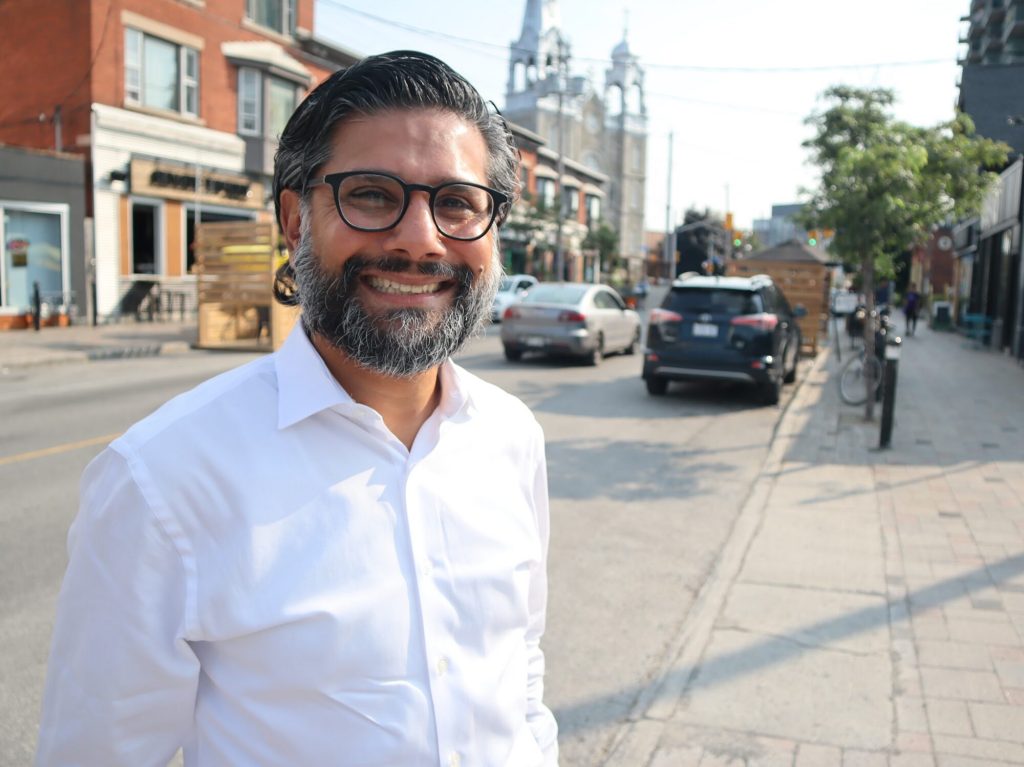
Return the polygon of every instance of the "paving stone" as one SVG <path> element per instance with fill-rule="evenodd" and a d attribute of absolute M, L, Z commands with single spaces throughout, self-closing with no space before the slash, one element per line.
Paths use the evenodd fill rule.
<path fill-rule="evenodd" d="M 967 705 L 964 701 L 930 699 L 926 703 L 926 709 L 932 733 L 969 737 L 974 734 Z"/>
<path fill-rule="evenodd" d="M 983 738 L 1007 740 L 1020 744 L 1024 744 L 1024 707 L 1001 704 L 969 703 L 968 705 L 974 728 L 979 737 Z M 1021 747 L 1022 761 L 1024 761 L 1024 747 Z"/>
<path fill-rule="evenodd" d="M 843 756 L 842 767 L 888 767 L 888 758 L 885 753 L 877 752 L 871 752 L 851 749 L 843 751 Z"/>
<path fill-rule="evenodd" d="M 842 753 L 840 749 L 835 747 L 809 744 L 800 744 L 797 749 L 795 767 L 842 767 Z"/>
<path fill-rule="evenodd" d="M 960 642 L 953 642 L 929 640 L 920 640 L 917 646 L 919 663 L 923 666 L 933 666 L 947 668 L 958 668 L 978 670 L 991 670 L 992 664 L 988 649 L 982 645 L 976 645 Z"/>
<path fill-rule="evenodd" d="M 1022 640 L 1016 629 L 1010 623 L 1000 623 L 984 620 L 969 621 L 948 619 L 947 624 L 948 635 L 951 640 L 992 645 L 1018 646 Z"/>
<path fill-rule="evenodd" d="M 895 699 L 895 703 L 897 722 L 897 730 L 900 734 L 905 733 L 928 733 L 928 722 L 923 699 L 919 697 L 906 695 L 897 695 Z"/>
<path fill-rule="evenodd" d="M 926 698 L 941 698 L 966 700 L 1000 702 L 1004 700 L 998 680 L 995 673 L 957 669 L 926 668 L 921 669 L 922 683 Z"/>
<path fill-rule="evenodd" d="M 699 767 L 704 750 L 699 747 L 660 748 L 650 763 L 650 767 Z"/>
<path fill-rule="evenodd" d="M 890 767 L 934 767 L 935 763 L 933 756 L 931 754 L 919 753 L 899 753 L 891 756 L 889 761 Z"/>
<path fill-rule="evenodd" d="M 935 735 L 934 740 L 936 753 L 957 754 L 982 759 L 996 760 L 1018 764 L 1024 763 L 1024 748 L 1020 744 L 991 739 L 973 738 L 964 738 L 942 735 Z"/>
<path fill-rule="evenodd" d="M 997 675 L 1003 687 L 1020 688 L 1024 688 L 1024 662 L 1018 661 L 1012 661 L 996 659 L 993 663 Z"/>

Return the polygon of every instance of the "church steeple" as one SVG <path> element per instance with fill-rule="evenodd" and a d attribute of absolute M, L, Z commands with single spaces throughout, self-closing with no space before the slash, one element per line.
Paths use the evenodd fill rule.
<path fill-rule="evenodd" d="M 639 64 L 639 58 L 631 53 L 627 39 L 628 26 L 624 23 L 623 38 L 612 50 L 612 66 L 605 71 L 605 87 L 606 93 L 612 88 L 618 89 L 619 93 L 621 113 L 639 116 L 646 116 L 643 79 L 645 74 Z M 628 24 L 628 15 L 625 20 Z"/>
<path fill-rule="evenodd" d="M 510 58 L 507 96 L 532 89 L 537 82 L 545 79 L 549 69 L 555 66 L 557 62 L 560 32 L 560 15 L 557 0 L 527 0 L 521 34 L 518 41 L 512 44 L 512 54 Z"/>

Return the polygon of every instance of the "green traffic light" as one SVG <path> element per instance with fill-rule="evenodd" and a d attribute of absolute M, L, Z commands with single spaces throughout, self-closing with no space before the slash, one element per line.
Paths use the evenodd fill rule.
<path fill-rule="evenodd" d="M 807 243 L 811 246 L 815 246 L 817 244 L 817 240 L 814 238 L 809 238 Z"/>
<path fill-rule="evenodd" d="M 734 247 L 740 247 L 742 244 L 742 240 L 738 238 L 733 240 L 733 243 Z"/>

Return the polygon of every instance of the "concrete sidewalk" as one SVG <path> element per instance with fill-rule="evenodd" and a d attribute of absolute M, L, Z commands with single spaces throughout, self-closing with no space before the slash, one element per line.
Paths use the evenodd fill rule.
<path fill-rule="evenodd" d="M 190 322 L 130 322 L 92 326 L 85 324 L 63 328 L 45 327 L 39 331 L 23 330 L 0 332 L 0 369 L 125 357 L 135 357 L 188 352 L 197 339 L 196 323 Z"/>
<path fill-rule="evenodd" d="M 1024 763 L 1024 368 L 1004 356 L 971 347 L 959 336 L 921 330 L 903 343 L 892 450 L 878 451 L 878 422 L 865 424 L 862 409 L 843 405 L 838 397 L 834 349 L 820 359 L 785 415 L 768 461 L 713 575 L 701 593 L 668 667 L 635 709 L 607 763 L 619 767 L 675 767 L 733 765 L 817 767 L 975 767 Z"/>

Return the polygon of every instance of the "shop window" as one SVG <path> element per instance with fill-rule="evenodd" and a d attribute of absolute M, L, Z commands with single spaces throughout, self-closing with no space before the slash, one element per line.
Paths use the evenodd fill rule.
<path fill-rule="evenodd" d="M 157 218 L 158 213 L 156 205 L 136 203 L 132 204 L 132 274 L 157 274 L 158 235 Z"/>
<path fill-rule="evenodd" d="M 195 49 L 159 38 L 129 27 L 125 29 L 125 103 L 172 111 L 195 117 L 199 115 L 199 54 Z"/>
<path fill-rule="evenodd" d="M 25 309 L 31 306 L 34 285 L 38 283 L 42 299 L 52 305 L 65 305 L 70 299 L 63 294 L 64 276 L 64 262 L 62 244 L 62 214 L 8 208 L 3 209 L 2 268 L 0 272 L 0 302 L 3 306 Z"/>
<path fill-rule="evenodd" d="M 246 0 L 246 17 L 251 21 L 281 34 L 292 35 L 295 29 L 296 9 L 296 0 Z"/>
<path fill-rule="evenodd" d="M 190 206 L 186 211 L 185 254 L 184 252 L 185 274 L 193 274 L 197 258 L 196 231 L 195 223 L 196 217 L 196 210 Z M 253 216 L 246 214 L 225 213 L 203 209 L 200 212 L 200 223 L 207 223 L 231 221 L 251 221 Z"/>

